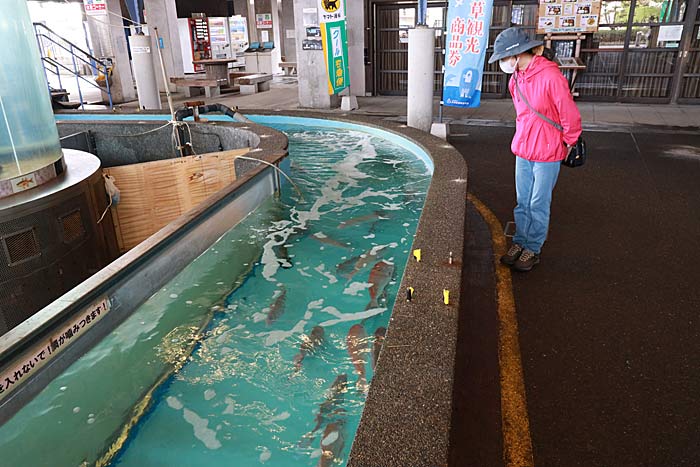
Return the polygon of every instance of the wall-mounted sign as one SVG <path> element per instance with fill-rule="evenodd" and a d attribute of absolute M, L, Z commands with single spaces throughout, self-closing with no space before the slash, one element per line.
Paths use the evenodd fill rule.
<path fill-rule="evenodd" d="M 663 25 L 659 27 L 658 39 L 656 40 L 659 42 L 677 42 L 681 40 L 683 29 L 683 25 Z"/>
<path fill-rule="evenodd" d="M 16 389 L 32 375 L 54 358 L 107 314 L 111 308 L 111 304 L 108 298 L 104 297 L 92 305 L 74 315 L 73 319 L 65 324 L 58 327 L 55 332 L 44 339 L 18 357 L 0 373 L 0 401 Z"/>
<path fill-rule="evenodd" d="M 86 15 L 107 15 L 106 0 L 83 0 L 84 7 Z"/>
<path fill-rule="evenodd" d="M 323 48 L 326 56 L 326 63 L 328 78 L 328 86 L 329 94 L 336 94 L 350 86 L 348 58 L 347 36 L 345 10 L 345 0 L 319 0 L 319 17 Z"/>
<path fill-rule="evenodd" d="M 317 50 L 322 51 L 323 49 L 322 41 L 319 39 L 304 39 L 302 42 L 302 49 L 305 50 Z"/>
<path fill-rule="evenodd" d="M 537 34 L 553 33 L 596 32 L 598 28 L 601 6 L 601 0 L 540 0 Z"/>
<path fill-rule="evenodd" d="M 445 66 L 443 93 L 443 104 L 449 106 L 467 108 L 480 106 L 480 100 L 485 54 L 488 44 L 488 36 L 493 4 L 492 0 L 467 0 L 462 2 L 450 2 L 448 6 Z"/>
<path fill-rule="evenodd" d="M 316 38 L 320 39 L 321 37 L 321 31 L 320 27 L 307 27 L 306 30 L 306 36 L 310 38 Z"/>
<path fill-rule="evenodd" d="M 259 29 L 271 29 L 272 27 L 272 17 L 271 13 L 267 13 L 263 14 L 256 14 L 256 27 Z"/>

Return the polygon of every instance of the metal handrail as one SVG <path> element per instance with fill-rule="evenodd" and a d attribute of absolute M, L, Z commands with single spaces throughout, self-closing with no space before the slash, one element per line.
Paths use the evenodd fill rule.
<path fill-rule="evenodd" d="M 55 45 L 68 52 L 73 56 L 78 59 L 82 62 L 94 68 L 94 66 L 89 60 L 74 53 L 71 49 L 56 41 L 50 37 L 44 34 L 40 33 L 36 36 L 45 38 Z M 109 66 L 103 62 L 97 62 L 108 71 Z M 95 67 L 100 71 L 101 71 L 99 67 Z M 42 57 L 45 58 L 51 58 L 49 57 Z"/>
<path fill-rule="evenodd" d="M 54 66 L 57 70 L 60 68 L 65 70 L 71 73 L 74 73 L 70 68 L 53 59 L 49 57 L 43 57 L 42 60 Z M 80 75 L 75 76 L 84 81 L 88 84 L 99 89 L 102 89 L 99 85 L 87 79 Z M 50 71 L 60 77 L 60 73 L 57 71 L 49 70 Z"/>
<path fill-rule="evenodd" d="M 89 66 L 95 71 L 103 73 L 105 78 L 106 91 L 109 101 L 109 108 L 113 109 L 113 103 L 109 80 L 110 70 L 110 66 L 105 62 L 95 57 L 91 54 L 85 51 L 70 41 L 64 38 L 48 27 L 41 23 L 34 23 L 36 37 L 43 63 L 48 63 L 54 67 L 56 71 L 48 70 L 57 75 L 59 80 L 59 86 L 62 86 L 59 68 L 66 70 L 76 78 L 81 107 L 84 111 L 84 104 L 80 82 L 81 79 L 92 86 L 102 89 L 99 85 L 88 80 L 81 76 L 78 70 L 77 60 Z M 73 63 L 73 70 L 50 57 L 44 53 L 44 43 L 43 39 L 69 53 Z M 49 32 L 51 36 L 39 31 L 40 27 Z M 76 53 L 76 51 L 82 53 L 85 57 Z M 47 68 L 45 65 L 44 70 L 46 75 Z"/>
<path fill-rule="evenodd" d="M 103 66 L 107 66 L 109 65 L 99 59 L 88 52 L 82 49 L 70 41 L 61 36 L 50 28 L 42 23 L 33 23 L 35 30 L 39 27 L 45 29 L 63 41 L 71 45 L 75 49 L 76 49 L 85 55 L 90 59 L 93 60 Z M 43 36 L 48 38 L 51 42 L 57 43 L 54 39 L 48 36 L 42 34 Z M 39 35 L 38 31 L 36 35 Z"/>

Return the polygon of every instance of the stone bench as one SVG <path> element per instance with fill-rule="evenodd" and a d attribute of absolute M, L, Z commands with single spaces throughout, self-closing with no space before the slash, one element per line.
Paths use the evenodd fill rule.
<path fill-rule="evenodd" d="M 268 91 L 270 88 L 270 82 L 273 78 L 273 76 L 269 74 L 251 74 L 253 75 L 248 75 L 237 78 L 237 81 L 240 87 L 240 94 L 253 94 L 259 92 Z"/>
<path fill-rule="evenodd" d="M 210 98 L 219 96 L 221 91 L 221 86 L 226 84 L 227 79 L 210 79 L 198 78 L 194 79 L 188 78 L 175 78 L 171 77 L 170 81 L 177 86 L 184 88 L 185 96 L 189 98 L 192 97 L 192 88 L 204 88 L 206 97 Z"/>
<path fill-rule="evenodd" d="M 286 76 L 287 75 L 296 75 L 297 73 L 297 63 L 295 62 L 279 62 L 279 67 L 283 69 Z"/>

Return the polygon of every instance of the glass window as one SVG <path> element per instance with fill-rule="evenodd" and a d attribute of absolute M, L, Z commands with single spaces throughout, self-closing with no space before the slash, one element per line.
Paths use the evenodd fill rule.
<path fill-rule="evenodd" d="M 436 28 L 443 29 L 443 7 L 431 7 L 427 9 L 426 21 L 428 26 L 432 28 Z"/>
<path fill-rule="evenodd" d="M 627 24 L 628 19 L 631 6 L 631 1 L 629 0 L 622 1 L 618 0 L 604 0 L 601 5 L 600 24 Z"/>
<path fill-rule="evenodd" d="M 602 49 L 609 48 L 620 48 L 624 47 L 625 37 L 627 29 L 626 27 L 618 26 L 600 26 L 598 32 L 593 34 L 593 48 L 598 48 Z"/>
<path fill-rule="evenodd" d="M 649 0 L 637 0 L 635 8 L 633 22 L 636 23 L 657 23 L 682 22 L 684 18 L 686 6 L 686 0 L 665 0 L 661 1 Z"/>
<path fill-rule="evenodd" d="M 661 28 L 675 28 L 675 26 L 644 25 L 646 26 L 633 26 L 630 41 L 630 48 L 679 48 L 679 41 L 673 41 L 659 40 Z M 679 25 L 678 27 L 683 27 Z"/>
<path fill-rule="evenodd" d="M 399 9 L 399 28 L 411 28 L 415 27 L 416 17 L 416 10 L 413 8 L 409 8 L 405 9 Z"/>

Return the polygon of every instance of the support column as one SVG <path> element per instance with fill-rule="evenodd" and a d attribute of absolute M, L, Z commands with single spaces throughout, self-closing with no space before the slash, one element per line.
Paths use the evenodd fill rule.
<path fill-rule="evenodd" d="M 351 110 L 357 107 L 357 96 L 364 96 L 366 91 L 365 87 L 364 42 L 364 20 L 365 16 L 364 11 L 364 2 L 354 1 L 350 0 L 345 2 L 346 12 L 346 19 L 348 43 L 349 66 L 350 78 L 350 104 L 346 110 Z"/>
<path fill-rule="evenodd" d="M 162 39 L 164 48 L 161 49 L 167 77 L 184 77 L 184 68 L 178 27 L 176 5 L 175 0 L 144 0 L 145 19 L 151 39 L 153 52 L 152 56 L 156 77 L 161 77 L 161 69 L 156 48 L 158 46 L 153 29 L 158 27 L 158 32 Z M 162 78 L 157 78 L 158 86 L 160 92 L 166 92 Z M 173 84 L 168 83 L 170 91 L 175 92 L 177 87 Z"/>
<path fill-rule="evenodd" d="M 127 42 L 122 19 L 109 12 L 122 16 L 120 0 L 106 0 L 106 9 L 98 12 L 87 12 L 87 20 L 94 54 L 99 58 L 111 59 L 113 66 L 110 89 L 114 103 L 121 103 L 135 100 L 136 96 L 127 47 Z"/>
<path fill-rule="evenodd" d="M 270 0 L 270 4 L 272 16 L 273 27 L 271 40 L 273 40 L 275 47 L 272 53 L 272 74 L 280 74 L 283 70 L 278 66 L 281 60 L 283 45 L 283 32 L 280 19 L 280 6 L 281 0 Z"/>
<path fill-rule="evenodd" d="M 303 9 L 316 9 L 316 26 L 318 26 L 318 0 L 294 0 L 294 10 L 296 35 L 297 67 L 299 86 L 299 103 L 302 108 L 310 108 L 327 109 L 339 107 L 340 99 L 337 95 L 328 95 L 326 63 L 324 54 L 322 50 L 302 50 L 303 40 L 307 39 Z"/>
<path fill-rule="evenodd" d="M 433 116 L 434 59 L 435 39 L 434 30 L 423 25 L 419 25 L 409 31 L 407 113 L 408 125 L 426 132 L 430 132 Z"/>

